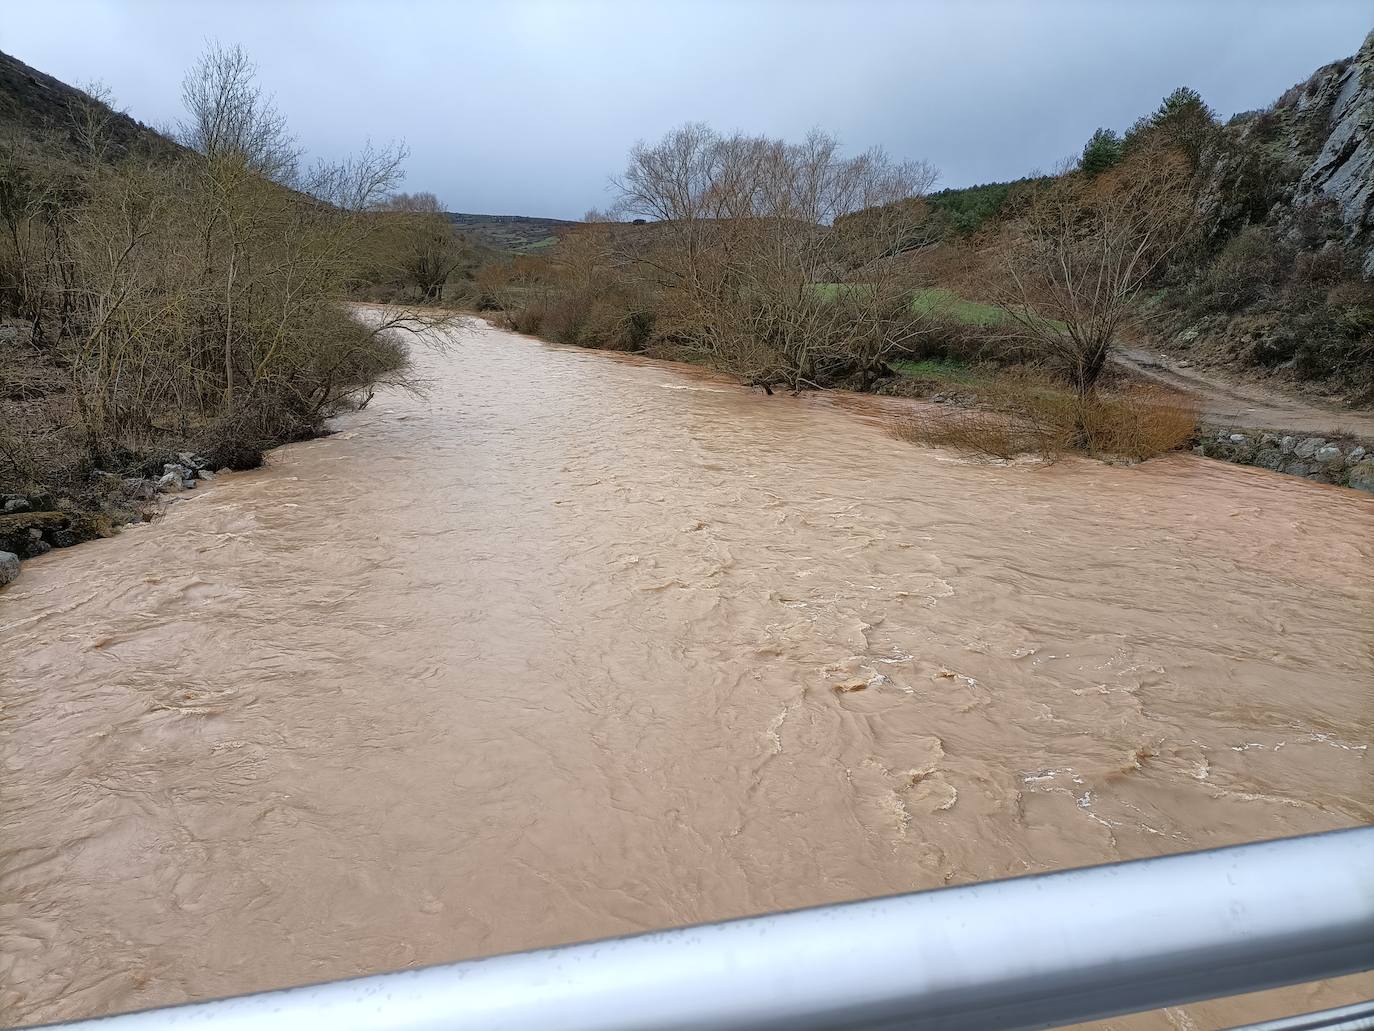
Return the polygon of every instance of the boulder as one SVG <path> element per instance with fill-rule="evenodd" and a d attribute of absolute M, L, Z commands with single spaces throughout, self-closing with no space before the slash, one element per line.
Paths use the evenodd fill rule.
<path fill-rule="evenodd" d="M 1285 454 L 1289 454 L 1293 452 L 1297 442 L 1295 437 L 1288 435 L 1284 435 L 1279 442 L 1280 450 Z"/>
<path fill-rule="evenodd" d="M 198 483 L 194 477 L 187 477 L 181 481 L 181 487 L 184 489 L 194 489 Z"/>
<path fill-rule="evenodd" d="M 1311 471 L 1311 466 L 1301 461 L 1297 461 L 1289 460 L 1283 466 L 1281 471 L 1286 474 L 1303 477 L 1308 476 Z"/>
<path fill-rule="evenodd" d="M 157 480 L 155 489 L 159 493 L 172 493 L 180 490 L 184 478 L 175 471 L 167 471 Z"/>
<path fill-rule="evenodd" d="M 216 474 L 208 469 L 202 468 L 197 471 L 198 477 L 203 480 L 210 480 L 214 478 Z"/>
<path fill-rule="evenodd" d="M 15 496 L 7 499 L 0 508 L 0 512 L 4 514 L 12 514 L 30 511 L 31 506 L 27 499 Z"/>
<path fill-rule="evenodd" d="M 1346 459 L 1352 464 L 1357 463 L 1366 456 L 1367 452 L 1366 448 L 1362 446 L 1357 446 L 1349 452 Z"/>
<path fill-rule="evenodd" d="M 1231 433 L 1228 438 L 1230 443 L 1240 446 L 1248 446 L 1249 442 L 1249 439 L 1246 435 L 1238 433 Z"/>
<path fill-rule="evenodd" d="M 1285 459 L 1281 451 L 1276 448 L 1271 447 L 1260 450 L 1255 457 L 1254 464 L 1267 469 L 1278 471 L 1283 465 Z"/>
<path fill-rule="evenodd" d="M 1313 456 L 1316 461 L 1324 463 L 1342 460 L 1343 454 L 1339 447 L 1332 445 L 1327 445 L 1318 448 Z"/>
<path fill-rule="evenodd" d="M 1300 441 L 1295 445 L 1294 454 L 1301 459 L 1311 459 L 1316 453 L 1318 449 L 1326 445 L 1327 441 L 1323 438 L 1309 437 Z"/>
<path fill-rule="evenodd" d="M 16 554 L 6 551 L 0 551 L 0 588 L 12 582 L 18 577 L 20 570 L 20 560 Z"/>
<path fill-rule="evenodd" d="M 1355 489 L 1374 493 L 1374 459 L 1366 458 L 1356 464 L 1350 469 L 1348 481 L 1349 486 Z"/>

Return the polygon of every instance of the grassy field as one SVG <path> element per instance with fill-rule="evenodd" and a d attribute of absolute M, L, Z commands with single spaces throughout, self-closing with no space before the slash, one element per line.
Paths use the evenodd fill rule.
<path fill-rule="evenodd" d="M 1005 318 L 1004 313 L 995 306 L 964 299 L 952 291 L 942 288 L 926 288 L 914 292 L 912 296 L 912 310 L 925 314 L 929 314 L 961 324 L 982 326 L 999 325 Z M 861 288 L 864 284 L 821 283 L 816 285 L 817 292 L 827 300 L 833 300 L 845 292 Z"/>
<path fill-rule="evenodd" d="M 983 381 L 986 377 L 972 366 L 961 362 L 945 359 L 926 359 L 922 360 L 897 360 L 890 363 L 893 369 L 902 375 L 918 379 L 938 382 L 955 386 L 973 386 Z"/>
<path fill-rule="evenodd" d="M 992 305 L 966 300 L 953 292 L 942 288 L 928 288 L 914 293 L 912 304 L 914 310 L 938 316 L 963 325 L 992 326 L 1000 324 L 1006 317 L 1002 310 Z"/>

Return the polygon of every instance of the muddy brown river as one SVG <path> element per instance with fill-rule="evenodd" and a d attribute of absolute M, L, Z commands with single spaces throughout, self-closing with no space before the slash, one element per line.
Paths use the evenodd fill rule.
<path fill-rule="evenodd" d="M 739 915 L 1374 822 L 1374 496 L 1184 455 L 1125 469 L 1076 460 L 1045 467 L 980 465 L 892 440 L 877 400 L 843 396 L 765 397 L 689 367 L 564 348 L 481 327 L 459 332 L 450 353 L 417 352 L 429 396 L 384 393 L 329 437 L 280 449 L 263 470 L 222 477 L 145 527 L 31 561 L 0 600 L 0 1025 L 92 1015 Z M 1374 995 L 1372 976 L 1114 1020 L 1103 1027 L 1189 1031 L 1344 1003 Z"/>

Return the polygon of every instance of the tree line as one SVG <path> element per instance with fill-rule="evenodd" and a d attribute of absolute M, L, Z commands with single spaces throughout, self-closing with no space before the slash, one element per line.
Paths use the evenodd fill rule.
<path fill-rule="evenodd" d="M 412 284 L 419 299 L 433 300 L 452 269 L 457 243 L 434 196 L 400 194 L 405 147 L 367 145 L 346 160 L 307 163 L 284 118 L 257 82 L 254 65 L 241 48 L 212 46 L 186 75 L 182 93 L 186 115 L 174 134 L 178 147 L 114 148 L 111 143 L 117 115 L 99 89 L 82 94 L 47 138 L 17 132 L 0 139 L 0 428 L 0 493 L 36 492 L 78 498 L 98 492 L 92 472 L 136 473 L 184 446 L 223 466 L 253 466 L 267 447 L 314 432 L 326 417 L 351 403 L 360 387 L 405 379 L 406 353 L 389 329 L 409 325 L 402 310 L 367 325 L 351 317 L 339 299 L 371 283 Z"/>

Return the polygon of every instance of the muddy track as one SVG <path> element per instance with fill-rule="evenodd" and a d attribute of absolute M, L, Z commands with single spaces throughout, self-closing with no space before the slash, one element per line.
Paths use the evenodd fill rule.
<path fill-rule="evenodd" d="M 1265 429 L 1315 435 L 1374 438 L 1374 412 L 1344 409 L 1286 395 L 1259 385 L 1230 382 L 1138 347 L 1128 347 L 1116 355 L 1117 364 L 1147 379 L 1190 393 L 1198 399 L 1203 420 L 1214 425 L 1247 429 Z"/>

